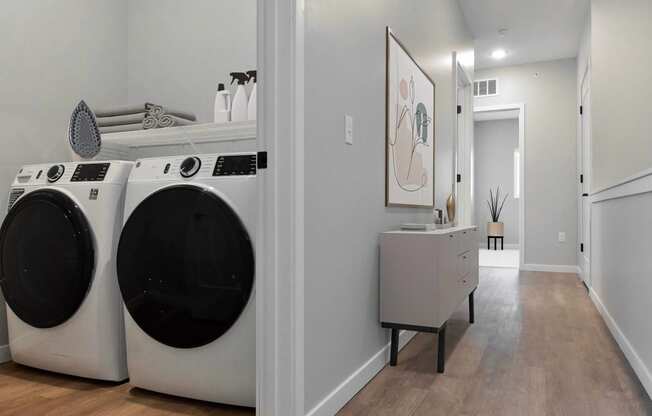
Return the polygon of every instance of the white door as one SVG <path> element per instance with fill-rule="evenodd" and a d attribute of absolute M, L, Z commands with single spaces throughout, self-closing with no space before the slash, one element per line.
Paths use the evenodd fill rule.
<path fill-rule="evenodd" d="M 581 100 L 581 164 L 582 168 L 581 175 L 581 191 L 580 200 L 581 208 L 580 253 L 580 266 L 582 279 L 587 286 L 591 288 L 590 267 L 590 239 L 591 211 L 590 192 L 591 158 L 591 126 L 590 117 L 591 113 L 590 100 L 590 76 L 588 72 L 582 83 Z"/>

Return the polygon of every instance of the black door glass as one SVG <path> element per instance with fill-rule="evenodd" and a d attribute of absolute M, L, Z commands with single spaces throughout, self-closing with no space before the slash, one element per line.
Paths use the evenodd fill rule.
<path fill-rule="evenodd" d="M 218 195 L 195 186 L 183 185 L 161 190 L 149 196 L 133 211 L 123 229 L 119 245 L 117 261 L 119 284 L 127 310 L 143 331 L 156 340 L 166 345 L 178 348 L 193 348 L 208 344 L 223 335 L 237 320 L 248 302 L 254 284 L 254 253 L 248 233 L 236 213 Z"/>
<path fill-rule="evenodd" d="M 93 241 L 87 219 L 72 200 L 61 192 L 49 190 L 40 190 L 28 194 L 18 200 L 12 207 L 5 219 L 0 230 L 0 284 L 7 303 L 13 312 L 22 320 L 33 327 L 48 328 L 60 325 L 72 317 L 84 300 L 92 281 L 94 266 Z"/>

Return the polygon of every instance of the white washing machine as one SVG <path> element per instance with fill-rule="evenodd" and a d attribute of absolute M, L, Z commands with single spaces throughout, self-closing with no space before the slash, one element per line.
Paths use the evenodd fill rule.
<path fill-rule="evenodd" d="M 126 182 L 133 163 L 120 161 L 23 166 L 11 186 L 8 212 L 0 230 L 0 283 L 6 301 L 10 352 L 15 362 L 42 369 L 94 379 L 121 381 L 128 377 L 127 371 L 123 313 L 114 260 L 121 226 Z"/>
<path fill-rule="evenodd" d="M 257 216 L 256 193 L 256 153 L 237 153 L 142 159 L 137 161 L 128 182 L 125 206 L 125 223 L 120 239 L 117 259 L 119 284 L 125 306 L 125 324 L 130 382 L 135 386 L 159 392 L 195 399 L 251 407 L 255 406 L 256 387 L 255 364 L 254 230 Z"/>

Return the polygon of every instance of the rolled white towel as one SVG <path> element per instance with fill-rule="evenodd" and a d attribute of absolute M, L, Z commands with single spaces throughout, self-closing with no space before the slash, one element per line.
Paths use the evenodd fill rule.
<path fill-rule="evenodd" d="M 144 130 L 145 129 L 153 129 L 159 127 L 159 120 L 155 117 L 151 115 L 147 115 L 143 120 L 142 125 Z"/>
<path fill-rule="evenodd" d="M 111 126 L 99 127 L 99 129 L 101 134 L 132 131 L 142 130 L 143 128 L 141 124 L 128 124 L 126 125 Z"/>
<path fill-rule="evenodd" d="M 189 121 L 197 121 L 196 115 L 188 112 L 170 108 L 164 106 L 156 105 L 151 105 L 148 111 L 148 114 L 153 116 L 159 118 L 164 115 L 169 115 L 188 120 Z"/>
<path fill-rule="evenodd" d="M 146 114 L 144 111 L 140 113 L 119 116 L 103 117 L 96 117 L 97 123 L 99 127 L 113 126 L 133 124 L 142 124 Z"/>
<path fill-rule="evenodd" d="M 96 117 L 109 117 L 125 115 L 147 112 L 154 104 L 147 102 L 146 103 L 133 105 L 124 105 L 116 106 L 108 108 L 100 109 L 94 109 L 93 111 Z"/>
<path fill-rule="evenodd" d="M 167 127 L 180 126 L 194 124 L 194 122 L 189 120 L 167 114 L 166 114 L 158 118 L 158 122 L 159 126 L 163 128 Z"/>

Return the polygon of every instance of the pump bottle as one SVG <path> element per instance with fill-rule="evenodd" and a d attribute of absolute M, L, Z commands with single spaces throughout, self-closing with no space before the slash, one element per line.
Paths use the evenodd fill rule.
<path fill-rule="evenodd" d="M 230 121 L 231 117 L 231 95 L 229 90 L 226 90 L 224 84 L 220 83 L 216 94 L 214 108 L 214 123 L 225 123 Z"/>
<path fill-rule="evenodd" d="M 257 87 L 256 89 L 257 81 L 257 70 L 251 70 L 246 73 L 249 79 L 249 81 L 253 81 L 253 86 L 250 95 L 248 103 L 248 117 L 247 115 L 248 120 L 256 120 L 257 100 Z"/>
<path fill-rule="evenodd" d="M 248 97 L 244 85 L 248 80 L 248 76 L 242 72 L 232 72 L 231 74 L 232 80 L 231 85 L 236 81 L 238 82 L 236 92 L 233 99 L 231 111 L 231 121 L 235 122 L 247 120 L 248 104 Z"/>

